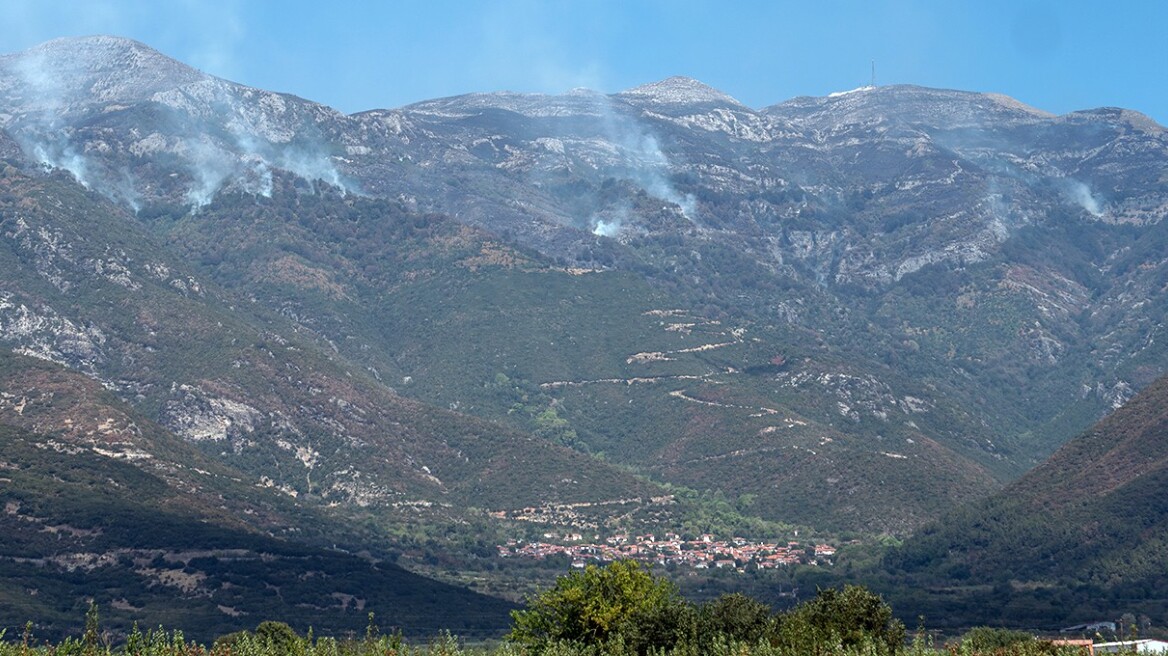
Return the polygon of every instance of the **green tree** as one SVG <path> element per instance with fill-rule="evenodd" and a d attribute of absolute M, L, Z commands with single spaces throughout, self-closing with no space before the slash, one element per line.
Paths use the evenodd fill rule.
<path fill-rule="evenodd" d="M 255 630 L 255 637 L 281 654 L 289 654 L 299 642 L 299 637 L 293 628 L 282 621 L 262 621 Z"/>
<path fill-rule="evenodd" d="M 883 654 L 895 654 L 903 648 L 906 632 L 903 623 L 893 617 L 892 609 L 880 596 L 861 586 L 848 585 L 841 590 L 832 588 L 820 590 L 815 598 L 798 606 L 780 618 L 778 633 L 779 641 L 796 651 L 818 653 L 837 644 L 846 648 L 868 644 Z"/>
<path fill-rule="evenodd" d="M 642 654 L 653 648 L 667 648 L 685 639 L 693 625 L 693 611 L 669 581 L 653 576 L 649 570 L 634 561 L 618 561 L 603 567 L 590 565 L 581 572 L 574 572 L 559 578 L 553 587 L 529 599 L 526 609 L 512 612 L 513 624 L 507 639 L 527 646 L 537 653 L 559 643 L 574 643 L 582 645 L 603 645 L 618 639 L 628 649 Z"/>
<path fill-rule="evenodd" d="M 86 620 L 85 629 L 82 640 L 85 654 L 96 654 L 99 650 L 101 639 L 99 613 L 97 604 L 91 600 L 86 615 Z"/>
<path fill-rule="evenodd" d="M 1009 647 L 1015 644 L 1034 640 L 1034 636 L 1027 632 L 984 626 L 969 629 L 961 638 L 961 645 L 970 650 L 980 652 L 991 652 Z"/>
<path fill-rule="evenodd" d="M 775 624 L 775 618 L 772 610 L 768 605 L 740 593 L 723 595 L 701 606 L 699 625 L 701 637 L 708 639 L 719 636 L 733 642 L 757 643 L 761 640 L 770 636 Z"/>

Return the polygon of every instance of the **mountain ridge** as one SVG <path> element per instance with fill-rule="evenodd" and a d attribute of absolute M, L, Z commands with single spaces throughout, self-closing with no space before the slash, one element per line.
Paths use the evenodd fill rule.
<path fill-rule="evenodd" d="M 47 106 L 45 110 L 69 110 L 77 98 L 61 98 L 58 94 L 74 89 L 84 90 L 84 97 L 99 102 L 138 102 L 158 93 L 188 84 L 207 81 L 213 77 L 168 57 L 138 41 L 112 36 L 66 37 L 46 42 L 20 53 L 0 56 L 0 67 L 5 67 L 12 77 L 0 89 L 7 93 L 24 91 L 58 101 L 58 106 Z M 129 71 L 135 75 L 127 77 Z"/>

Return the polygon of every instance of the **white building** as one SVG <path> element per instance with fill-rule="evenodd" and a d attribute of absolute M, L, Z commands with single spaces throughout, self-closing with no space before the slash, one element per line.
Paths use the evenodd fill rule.
<path fill-rule="evenodd" d="M 1095 654 L 1112 653 L 1134 651 L 1141 654 L 1168 654 L 1168 642 L 1158 640 L 1146 639 L 1140 640 L 1097 643 L 1093 645 Z"/>

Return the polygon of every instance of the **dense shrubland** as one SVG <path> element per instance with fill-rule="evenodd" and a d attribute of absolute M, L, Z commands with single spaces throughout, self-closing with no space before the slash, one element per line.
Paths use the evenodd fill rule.
<path fill-rule="evenodd" d="M 525 609 L 513 612 L 513 625 L 507 639 L 536 653 L 556 653 L 563 649 L 638 654 L 674 651 L 678 653 L 717 653 L 721 648 L 733 645 L 766 653 L 805 653 L 856 649 L 875 654 L 894 654 L 904 645 L 905 626 L 893 617 L 891 608 L 869 590 L 854 586 L 821 591 L 816 598 L 782 614 L 775 614 L 767 605 L 740 594 L 729 594 L 697 606 L 683 599 L 670 581 L 655 576 L 635 562 L 623 560 L 604 567 L 592 566 L 559 579 L 554 587 L 530 599 Z"/>
<path fill-rule="evenodd" d="M 560 578 L 554 586 L 531 598 L 526 608 L 514 612 L 511 630 L 502 644 L 469 646 L 447 632 L 422 643 L 409 644 L 400 634 L 381 634 L 371 613 L 365 635 L 338 638 L 301 635 L 284 622 L 263 621 L 253 630 L 225 634 L 209 646 L 187 640 L 181 631 L 135 629 L 115 646 L 101 628 L 96 606 L 90 606 L 83 635 L 46 645 L 35 640 L 31 621 L 19 637 L 0 635 L 0 656 L 376 656 L 488 654 L 498 656 L 626 656 L 654 654 L 684 656 L 712 655 L 767 656 L 841 655 L 970 656 L 989 653 L 998 656 L 1033 656 L 1075 652 L 1015 631 L 979 627 L 941 650 L 921 631 L 908 643 L 905 628 L 880 597 L 860 586 L 821 590 L 815 598 L 782 614 L 743 594 L 728 594 L 698 606 L 683 599 L 668 580 L 656 576 L 637 563 L 628 560 L 603 567 L 593 566 Z"/>

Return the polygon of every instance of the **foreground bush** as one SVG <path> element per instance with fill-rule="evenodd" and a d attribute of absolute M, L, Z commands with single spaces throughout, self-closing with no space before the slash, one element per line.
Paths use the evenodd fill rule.
<path fill-rule="evenodd" d="M 880 597 L 858 586 L 820 591 L 817 598 L 779 616 L 763 603 L 740 594 L 726 595 L 698 608 L 683 599 L 672 584 L 632 560 L 601 567 L 594 565 L 559 579 L 554 587 L 532 598 L 525 610 L 515 611 L 509 641 L 536 654 L 558 654 L 566 651 L 642 655 L 652 653 L 718 653 L 727 649 L 748 649 L 752 653 L 818 654 L 851 650 L 873 654 L 895 654 L 904 645 L 905 629 Z"/>
<path fill-rule="evenodd" d="M 666 579 L 654 577 L 636 561 L 619 561 L 604 567 L 590 565 L 582 572 L 574 572 L 558 579 L 554 587 L 532 598 L 526 609 L 512 612 L 513 625 L 507 639 L 537 653 L 552 652 L 564 645 L 591 646 L 619 645 L 633 653 L 645 653 L 651 649 L 663 649 L 692 640 L 696 631 L 696 618 L 692 607 L 683 600 L 673 584 Z"/>
<path fill-rule="evenodd" d="M 1031 642 L 1036 639 L 1029 633 L 1001 628 L 983 627 L 972 628 L 962 636 L 960 643 L 963 649 L 978 652 L 991 652 L 995 650 L 1013 646 L 1022 643 Z"/>
<path fill-rule="evenodd" d="M 874 649 L 877 654 L 895 654 L 904 647 L 906 632 L 903 623 L 893 617 L 892 609 L 877 595 L 860 586 L 846 586 L 843 590 L 829 589 L 821 590 L 816 598 L 801 605 L 779 618 L 775 641 L 795 653 L 820 653 L 841 648 L 855 648 Z"/>

